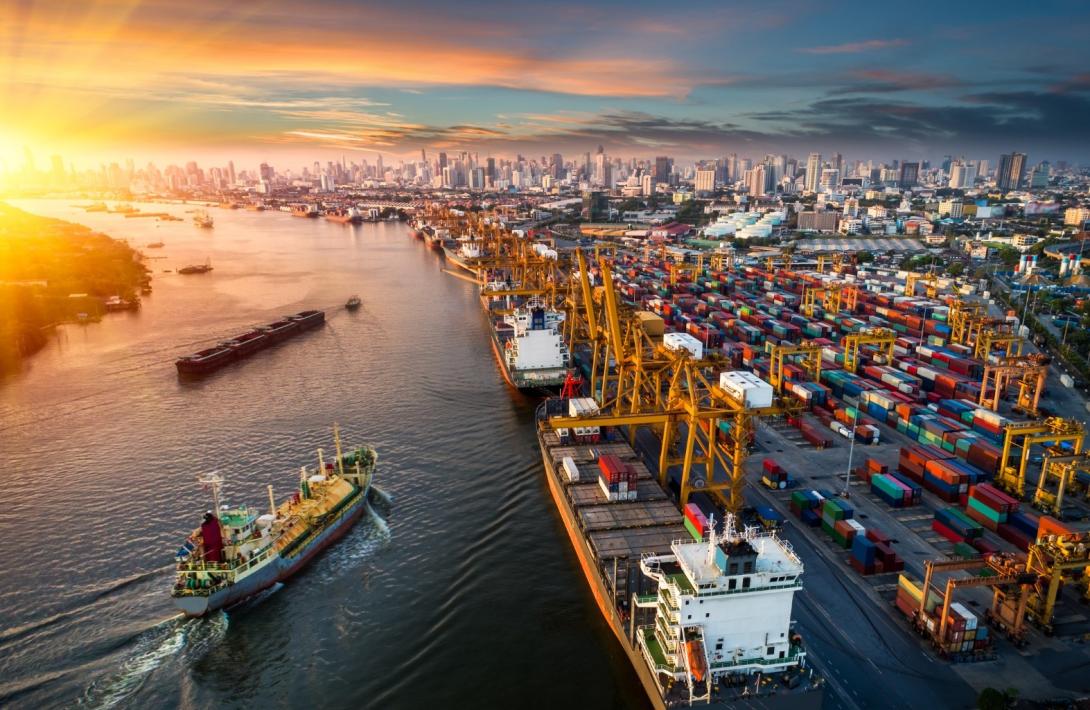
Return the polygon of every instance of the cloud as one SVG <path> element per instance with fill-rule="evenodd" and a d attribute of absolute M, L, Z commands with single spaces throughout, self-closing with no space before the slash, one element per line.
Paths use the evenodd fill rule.
<path fill-rule="evenodd" d="M 941 74 L 911 73 L 888 69 L 868 69 L 852 72 L 845 80 L 846 84 L 832 88 L 829 95 L 841 95 L 861 93 L 892 93 L 906 91 L 930 91 L 965 86 L 964 82 L 956 77 Z"/>
<path fill-rule="evenodd" d="M 908 46 L 912 43 L 906 39 L 873 39 L 869 40 L 832 45 L 796 49 L 799 52 L 819 55 L 840 54 L 853 54 L 883 49 Z"/>

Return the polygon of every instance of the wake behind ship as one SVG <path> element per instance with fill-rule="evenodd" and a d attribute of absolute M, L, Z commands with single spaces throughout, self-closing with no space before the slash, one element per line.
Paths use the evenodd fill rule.
<path fill-rule="evenodd" d="M 176 554 L 177 563 L 175 581 L 171 594 L 177 606 L 188 616 L 199 616 L 238 603 L 288 578 L 300 570 L 317 554 L 344 535 L 366 510 L 377 454 L 373 448 L 365 445 L 341 454 L 339 436 L 335 435 L 337 454 L 334 462 L 325 462 L 319 448 L 317 468 L 301 467 L 299 485 L 292 498 L 276 506 L 272 485 L 268 486 L 269 510 L 263 514 L 256 508 L 244 505 L 232 508 L 220 505 L 221 478 L 214 474 L 200 478 L 201 483 L 211 488 L 214 509 L 206 512 L 200 525 L 185 541 Z"/>
<path fill-rule="evenodd" d="M 773 534 L 734 530 L 732 517 L 721 531 L 691 503 L 682 514 L 653 475 L 653 471 L 620 434 L 601 427 L 553 429 L 547 421 L 552 416 L 592 416 L 599 410 L 593 398 L 550 398 L 538 408 L 538 437 L 549 490 L 597 605 L 627 655 L 654 707 L 777 708 L 804 710 L 821 708 L 824 683 L 806 668 L 806 654 L 790 618 L 794 594 L 801 588 L 803 565 L 788 543 Z"/>

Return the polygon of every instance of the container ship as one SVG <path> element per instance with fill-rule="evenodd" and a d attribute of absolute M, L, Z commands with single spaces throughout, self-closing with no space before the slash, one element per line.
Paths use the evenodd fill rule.
<path fill-rule="evenodd" d="M 364 445 L 346 453 L 341 452 L 340 441 L 335 429 L 336 459 L 326 463 L 319 448 L 317 467 L 301 467 L 298 488 L 290 499 L 277 506 L 272 485 L 268 486 L 269 508 L 266 514 L 251 506 L 229 507 L 220 504 L 221 478 L 215 474 L 200 477 L 200 482 L 211 489 L 213 507 L 176 553 L 176 575 L 171 595 L 178 608 L 188 616 L 197 617 L 238 603 L 292 576 L 324 549 L 344 535 L 366 510 L 377 454 L 372 447 Z"/>
<path fill-rule="evenodd" d="M 443 251 L 450 242 L 450 235 L 448 229 L 438 228 L 430 228 L 424 232 L 424 242 L 432 249 L 438 251 Z"/>
<path fill-rule="evenodd" d="M 489 309 L 491 339 L 494 353 L 505 381 L 514 388 L 529 392 L 548 390 L 554 391 L 565 383 L 569 371 L 570 355 L 561 332 L 561 325 L 566 317 L 564 313 L 546 307 L 542 300 L 535 298 L 509 312 L 499 314 Z"/>
<path fill-rule="evenodd" d="M 801 640 L 792 630 L 791 610 L 794 595 L 801 587 L 803 565 L 788 543 L 772 533 L 735 530 L 730 516 L 721 530 L 691 502 L 683 514 L 652 475 L 652 469 L 621 436 L 606 436 L 600 427 L 553 429 L 546 420 L 552 416 L 588 416 L 599 411 L 593 398 L 549 398 L 537 409 L 538 435 L 548 487 L 596 603 L 628 657 L 654 707 L 773 708 L 821 708 L 824 695 L 824 683 L 808 669 Z"/>
<path fill-rule="evenodd" d="M 472 265 L 477 260 L 481 258 L 483 254 L 482 243 L 478 240 L 467 236 L 458 239 L 454 243 L 444 246 L 444 254 L 446 259 L 457 266 L 473 274 L 477 274 L 477 267 Z"/>
<path fill-rule="evenodd" d="M 244 359 L 260 350 L 323 324 L 325 320 L 325 312 L 318 310 L 306 310 L 266 325 L 261 326 L 222 342 L 217 345 L 177 359 L 175 364 L 179 374 L 200 375 L 212 372 L 234 361 Z"/>
<path fill-rule="evenodd" d="M 319 215 L 319 211 L 317 206 L 313 204 L 298 204 L 290 206 L 292 216 L 307 218 L 317 218 Z"/>
<path fill-rule="evenodd" d="M 333 209 L 324 215 L 327 220 L 339 223 L 348 223 L 357 224 L 362 222 L 364 218 L 362 213 L 354 207 Z"/>

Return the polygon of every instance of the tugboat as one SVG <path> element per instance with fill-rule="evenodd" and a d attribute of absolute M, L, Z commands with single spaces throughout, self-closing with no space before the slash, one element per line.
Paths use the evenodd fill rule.
<path fill-rule="evenodd" d="M 335 459 L 331 462 L 324 461 L 322 449 L 317 449 L 317 467 L 301 466 L 298 485 L 292 496 L 278 505 L 272 485 L 268 486 L 268 512 L 246 505 L 231 507 L 221 504 L 220 495 L 224 480 L 215 473 L 200 476 L 197 481 L 211 492 L 213 508 L 205 513 L 199 526 L 186 538 L 176 554 L 176 574 L 171 596 L 179 609 L 188 616 L 197 617 L 238 603 L 290 577 L 304 567 L 312 558 L 345 534 L 365 512 L 378 455 L 373 447 L 364 445 L 342 453 L 338 428 L 334 426 Z"/>
<path fill-rule="evenodd" d="M 361 298 L 357 295 L 352 295 L 345 304 L 345 308 L 350 311 L 355 311 L 361 306 L 362 302 Z"/>
<path fill-rule="evenodd" d="M 156 241 L 158 242 L 153 242 L 146 245 L 146 248 L 151 249 L 161 249 L 166 245 L 161 241 Z"/>
<path fill-rule="evenodd" d="M 194 215 L 193 220 L 197 227 L 204 229 L 210 229 L 214 227 L 214 219 L 206 210 L 200 210 Z"/>

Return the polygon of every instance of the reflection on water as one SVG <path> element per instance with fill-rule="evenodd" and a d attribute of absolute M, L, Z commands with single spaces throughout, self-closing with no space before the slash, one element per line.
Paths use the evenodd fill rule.
<path fill-rule="evenodd" d="M 0 705 L 35 707 L 81 702 L 93 706 L 323 705 L 332 707 L 629 706 L 643 702 L 634 678 L 595 611 L 544 488 L 532 426 L 533 402 L 507 391 L 490 357 L 486 327 L 470 285 L 439 273 L 440 259 L 395 222 L 350 226 L 270 212 L 214 210 L 215 229 L 199 230 L 190 221 L 161 223 L 106 214 L 86 214 L 61 202 L 24 202 L 18 207 L 87 224 L 139 247 L 160 240 L 165 247 L 150 251 L 154 290 L 138 313 L 111 315 L 95 326 L 67 326 L 21 373 L 0 382 L 0 454 L 5 502 L 0 515 Z M 226 502 L 261 502 L 268 482 L 285 495 L 318 446 L 329 447 L 331 423 L 339 421 L 346 445 L 368 440 L 381 452 L 377 480 L 391 500 L 281 590 L 230 614 L 199 621 L 176 620 L 168 595 L 172 553 L 208 504 L 194 476 L 215 469 L 227 478 Z M 326 308 L 328 325 L 196 381 L 179 381 L 172 359 L 250 327 L 305 308 Z M 210 259 L 215 269 L 207 275 L 182 276 L 175 269 Z M 352 314 L 340 308 L 351 293 L 360 293 L 364 307 Z M 144 206 L 183 215 L 182 205 Z"/>

